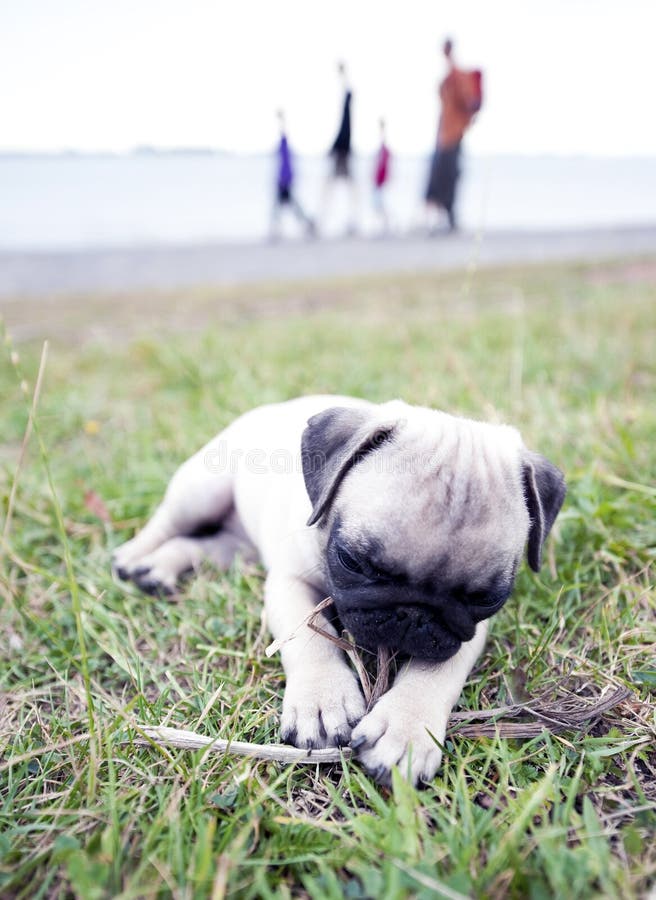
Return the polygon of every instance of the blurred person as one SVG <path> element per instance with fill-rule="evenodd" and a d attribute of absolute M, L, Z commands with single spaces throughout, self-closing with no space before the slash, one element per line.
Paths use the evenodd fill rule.
<path fill-rule="evenodd" d="M 308 237 L 315 234 L 315 226 L 313 221 L 305 212 L 297 200 L 293 192 L 294 173 L 293 162 L 293 157 L 286 132 L 284 112 L 280 109 L 277 114 L 280 132 L 280 137 L 276 152 L 277 170 L 275 196 L 271 225 L 271 240 L 278 240 L 279 233 L 280 216 L 284 209 L 289 209 L 304 226 Z"/>
<path fill-rule="evenodd" d="M 351 114 L 352 92 L 348 78 L 345 63 L 338 62 L 338 75 L 342 84 L 343 98 L 342 113 L 338 132 L 329 152 L 332 162 L 332 167 L 326 182 L 322 205 L 322 219 L 324 219 L 327 211 L 329 197 L 336 183 L 342 181 L 348 188 L 350 206 L 347 233 L 352 234 L 356 232 L 356 218 L 355 214 L 356 200 L 356 193 L 351 164 Z"/>
<path fill-rule="evenodd" d="M 379 121 L 380 137 L 380 145 L 376 157 L 373 176 L 373 201 L 374 211 L 382 226 L 383 234 L 389 233 L 389 220 L 385 197 L 385 188 L 390 176 L 391 156 L 386 140 L 386 128 L 385 121 L 382 117 Z"/>
<path fill-rule="evenodd" d="M 464 135 L 482 104 L 482 75 L 480 71 L 465 72 L 456 66 L 453 57 L 453 41 L 446 38 L 442 49 L 447 65 L 447 74 L 439 86 L 439 95 L 441 106 L 436 148 L 433 155 L 425 197 L 428 212 L 445 210 L 451 232 L 457 229 L 455 210 L 456 193 L 460 172 L 461 143 Z"/>

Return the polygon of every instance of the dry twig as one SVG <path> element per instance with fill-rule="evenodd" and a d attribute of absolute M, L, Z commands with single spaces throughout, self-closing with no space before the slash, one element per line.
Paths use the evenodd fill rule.
<path fill-rule="evenodd" d="M 286 764 L 297 763 L 334 763 L 351 756 L 350 748 L 299 749 L 288 745 L 272 744 L 260 744 L 222 739 L 213 739 L 190 731 L 160 726 L 140 726 L 137 730 L 147 738 L 134 740 L 134 744 L 147 745 L 153 742 L 164 746 L 190 750 L 205 749 L 215 752 L 254 757 L 258 759 L 281 762 Z"/>

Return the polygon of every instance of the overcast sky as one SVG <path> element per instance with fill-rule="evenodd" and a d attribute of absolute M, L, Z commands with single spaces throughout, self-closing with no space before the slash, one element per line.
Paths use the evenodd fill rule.
<path fill-rule="evenodd" d="M 356 150 L 371 152 L 376 142 L 378 116 L 386 115 L 391 148 L 400 153 L 427 153 L 434 141 L 437 117 L 436 83 L 444 68 L 438 50 L 443 36 L 453 35 L 459 62 L 466 67 L 482 67 L 485 74 L 485 107 L 467 140 L 471 151 L 490 152 L 616 155 L 656 155 L 655 80 L 656 0 L 406 0 L 394 2 L 363 0 L 101 0 L 1 0 L 0 5 L 0 149 L 49 150 L 66 148 L 122 151 L 141 144 L 162 146 L 199 145 L 245 152 L 269 151 L 276 137 L 275 109 L 285 107 L 292 144 L 300 152 L 323 152 L 331 142 L 337 127 L 340 102 L 336 60 L 347 59 L 354 91 L 354 138 Z"/>

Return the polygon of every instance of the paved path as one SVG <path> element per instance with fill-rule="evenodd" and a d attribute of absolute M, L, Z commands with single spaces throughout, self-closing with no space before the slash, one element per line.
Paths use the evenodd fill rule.
<path fill-rule="evenodd" d="M 25 253 L 0 251 L 0 297 L 103 291 L 126 291 L 149 288 L 172 288 L 197 285 L 246 283 L 267 280 L 291 280 L 387 273 L 443 271 L 477 265 L 486 267 L 514 263 L 599 259 L 656 254 L 656 230 L 655 226 L 552 232 L 495 232 L 480 236 L 465 234 L 453 236 L 331 240 L 304 243 L 256 244 L 211 244 L 187 246 L 147 246 L 122 249 Z"/>

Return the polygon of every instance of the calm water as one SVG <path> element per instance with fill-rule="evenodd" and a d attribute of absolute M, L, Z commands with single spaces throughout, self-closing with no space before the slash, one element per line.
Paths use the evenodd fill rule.
<path fill-rule="evenodd" d="M 120 157 L 0 158 L 0 249 L 63 249 L 151 243 L 188 243 L 222 240 L 251 240 L 266 237 L 271 209 L 273 165 L 267 157 L 164 156 Z M 550 229 L 656 223 L 656 159 L 615 159 L 482 157 L 465 159 L 460 206 L 460 222 L 468 229 Z M 388 207 L 395 228 L 403 232 L 421 222 L 421 197 L 427 173 L 428 159 L 396 158 L 388 194 Z M 320 158 L 304 158 L 297 160 L 297 196 L 310 214 L 316 215 L 321 208 L 327 161 Z M 360 226 L 365 233 L 373 230 L 371 194 L 371 160 L 359 159 L 356 166 Z M 343 231 L 348 197 L 337 189 L 323 218 L 326 233 Z M 285 224 L 288 235 L 297 233 L 294 221 Z"/>

